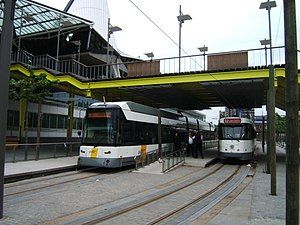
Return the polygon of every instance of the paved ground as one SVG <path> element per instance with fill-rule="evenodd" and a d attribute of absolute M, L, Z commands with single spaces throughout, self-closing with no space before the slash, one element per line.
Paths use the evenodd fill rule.
<path fill-rule="evenodd" d="M 77 165 L 77 161 L 78 157 L 74 156 L 75 157 L 66 157 L 62 158 L 50 159 L 35 161 L 25 161 L 14 163 L 5 163 L 5 174 L 3 175 L 7 176 L 17 174 L 33 172 L 43 170 L 48 170 L 57 168 L 61 168 L 70 166 Z"/>
<path fill-rule="evenodd" d="M 207 224 L 212 225 L 222 224 L 223 225 L 241 225 L 245 224 L 254 225 L 285 225 L 285 171 L 284 156 L 281 148 L 278 148 L 277 179 L 277 195 L 275 196 L 270 195 L 270 175 L 265 173 L 265 164 L 261 161 L 262 155 L 258 156 L 258 163 L 256 173 L 251 183 L 221 212 Z"/>
<path fill-rule="evenodd" d="M 257 169 L 252 181 L 227 207 L 222 210 L 206 224 L 213 225 L 221 224 L 240 225 L 246 224 L 257 225 L 274 225 L 285 224 L 285 151 L 282 147 L 277 147 L 278 162 L 277 163 L 277 196 L 270 196 L 270 175 L 265 173 L 265 165 L 263 161 L 264 155 L 259 151 Z M 16 173 L 23 173 L 27 171 L 39 170 L 56 167 L 75 165 L 76 163 L 77 157 L 67 157 L 69 158 L 52 159 L 37 161 L 10 163 L 6 163 L 5 168 L 5 175 L 10 175 Z M 205 162 L 212 158 L 216 155 L 216 151 L 212 151 L 208 152 L 204 152 L 205 160 L 188 158 L 186 160 L 186 169 L 199 167 L 203 166 Z M 152 186 L 157 185 L 160 180 L 161 175 L 158 169 L 157 172 L 147 176 L 147 185 Z M 171 172 L 163 175 L 165 180 L 172 179 L 182 169 L 175 169 Z M 201 221 L 195 221 L 194 224 L 201 224 Z M 144 169 L 144 172 L 149 171 L 150 167 Z M 130 177 L 135 179 L 132 172 Z M 157 168 L 159 168 L 159 164 L 155 164 Z M 139 176 L 138 174 L 143 172 L 141 171 L 135 175 Z M 8 223 L 12 225 L 17 223 Z M 138 187 L 136 191 L 140 190 Z M 50 211 L 54 209 L 49 209 Z"/>

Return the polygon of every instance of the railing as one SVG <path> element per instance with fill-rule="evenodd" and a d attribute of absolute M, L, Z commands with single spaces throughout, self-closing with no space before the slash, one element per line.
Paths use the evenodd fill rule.
<path fill-rule="evenodd" d="M 150 164 L 153 163 L 158 160 L 158 150 L 159 149 L 155 150 L 143 155 L 144 154 L 141 154 L 135 157 L 135 169 L 138 170 L 140 168 Z"/>
<path fill-rule="evenodd" d="M 163 173 L 169 170 L 175 166 L 185 161 L 185 154 L 186 150 L 187 149 L 183 148 L 175 151 L 173 151 L 165 155 L 162 159 L 162 171 Z"/>
<path fill-rule="evenodd" d="M 42 143 L 36 144 L 38 143 L 28 144 L 6 144 L 5 155 L 5 161 L 8 162 L 26 161 L 31 160 L 37 160 L 41 159 L 54 158 L 70 156 L 75 156 L 79 154 L 79 150 L 80 142 L 64 142 L 62 143 Z"/>
<path fill-rule="evenodd" d="M 216 140 L 210 140 L 206 141 L 203 141 L 202 148 L 203 150 L 217 147 L 218 143 L 218 141 Z"/>
<path fill-rule="evenodd" d="M 175 74 L 179 73 L 179 58 L 177 57 L 165 58 L 147 61 L 139 61 L 131 62 L 115 63 L 108 65 L 101 65 L 87 66 L 73 59 L 67 60 L 61 60 L 59 61 L 53 57 L 48 55 L 36 56 L 24 51 L 20 52 L 16 52 L 12 53 L 12 62 L 20 62 L 31 66 L 40 67 L 44 67 L 62 73 L 69 73 L 80 76 L 86 79 L 93 80 L 131 76 L 129 77 L 140 76 L 158 75 L 171 74 Z M 230 65 L 235 65 L 238 60 L 236 57 L 230 58 L 226 58 L 227 64 L 229 65 L 227 69 L 237 69 L 258 66 L 267 66 L 270 60 L 269 49 L 261 48 L 257 49 L 252 49 L 237 51 L 226 52 L 207 54 L 203 55 L 203 54 L 187 56 L 182 56 L 180 61 L 181 63 L 181 69 L 180 73 L 192 73 L 207 70 L 209 58 L 214 56 L 214 65 L 225 60 L 221 57 L 219 60 L 217 56 L 244 53 L 246 53 L 247 63 L 242 66 L 234 66 L 230 67 Z M 272 48 L 273 56 L 273 64 L 285 64 L 285 48 L 281 46 Z M 298 68 L 300 68 L 300 60 L 298 60 Z M 298 50 L 298 58 L 300 55 L 300 51 Z"/>
<path fill-rule="evenodd" d="M 180 149 L 175 151 L 171 151 L 169 147 L 166 147 L 162 149 L 163 157 L 160 159 L 162 164 L 162 172 L 165 172 L 169 170 L 173 167 L 185 161 L 186 148 L 184 147 Z M 145 154 L 141 154 L 135 157 L 135 164 L 136 169 L 143 167 L 159 160 L 158 151 L 159 153 L 158 149 Z M 217 146 L 218 141 L 216 140 L 209 140 L 207 141 L 203 141 L 202 146 L 203 150 L 207 149 L 214 148 Z"/>
<path fill-rule="evenodd" d="M 33 66 L 40 67 L 48 68 L 49 69 L 53 70 L 57 70 L 58 63 L 59 63 L 57 59 L 51 56 L 47 55 L 40 55 L 42 56 L 37 56 L 33 58 Z"/>

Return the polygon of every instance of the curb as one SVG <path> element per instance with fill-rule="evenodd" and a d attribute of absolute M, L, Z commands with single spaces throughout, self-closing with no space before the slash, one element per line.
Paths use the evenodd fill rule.
<path fill-rule="evenodd" d="M 16 174 L 8 175 L 4 177 L 4 184 L 15 182 L 27 179 L 44 176 L 56 174 L 58 173 L 72 171 L 78 169 L 78 165 L 71 165 L 73 166 L 59 167 L 60 168 L 47 169 L 36 171 L 29 172 Z"/>

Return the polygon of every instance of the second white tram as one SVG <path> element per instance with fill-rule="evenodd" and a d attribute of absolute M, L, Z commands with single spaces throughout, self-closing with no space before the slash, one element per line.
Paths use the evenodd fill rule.
<path fill-rule="evenodd" d="M 240 160 L 252 160 L 256 147 L 256 133 L 254 124 L 252 120 L 248 118 L 232 117 L 226 117 L 220 119 L 218 127 L 218 140 L 219 138 L 218 146 L 219 158 L 222 159 L 232 158 L 236 158 Z"/>
<path fill-rule="evenodd" d="M 78 165 L 85 166 L 107 167 L 114 168 L 134 164 L 134 159 L 136 156 L 148 154 L 158 149 L 158 112 L 160 112 L 161 120 L 161 129 L 162 147 L 163 151 L 171 151 L 174 147 L 174 132 L 178 132 L 182 143 L 187 141 L 187 130 L 201 131 L 207 136 L 211 137 L 210 133 L 215 131 L 208 123 L 201 121 L 196 118 L 185 116 L 174 111 L 174 113 L 169 111 L 161 110 L 128 101 L 126 102 L 93 103 L 88 109 L 86 113 L 83 140 L 80 150 Z"/>

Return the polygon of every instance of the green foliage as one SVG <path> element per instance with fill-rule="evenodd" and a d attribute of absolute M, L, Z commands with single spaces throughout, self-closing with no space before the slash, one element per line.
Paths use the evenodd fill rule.
<path fill-rule="evenodd" d="M 55 87 L 58 83 L 58 81 L 53 81 L 47 80 L 46 75 L 47 74 L 41 74 L 37 76 L 35 75 L 31 72 L 29 77 L 27 77 L 21 80 L 10 79 L 9 92 L 9 98 L 11 99 L 18 100 L 25 99 L 29 101 L 38 101 L 46 97 L 51 95 L 51 89 Z"/>

